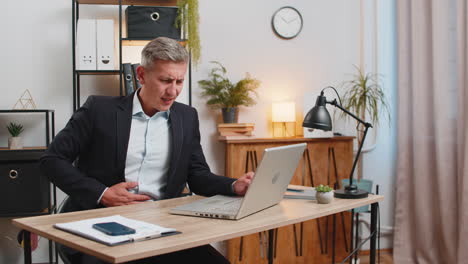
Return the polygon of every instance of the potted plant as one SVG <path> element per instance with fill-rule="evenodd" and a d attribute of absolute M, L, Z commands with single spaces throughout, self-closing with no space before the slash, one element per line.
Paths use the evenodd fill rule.
<path fill-rule="evenodd" d="M 216 61 L 211 61 L 215 66 L 211 70 L 209 74 L 209 79 L 199 81 L 198 83 L 202 91 L 202 96 L 208 97 L 207 105 L 208 105 L 214 108 L 221 108 L 223 113 L 223 123 L 237 123 L 237 116 L 238 106 L 250 106 L 255 104 L 256 102 L 253 97 L 253 95 L 257 96 L 256 90 L 260 85 L 260 81 L 251 77 L 248 72 L 245 78 L 234 84 L 226 77 L 226 68 L 220 63 Z"/>
<path fill-rule="evenodd" d="M 315 187 L 316 193 L 316 198 L 318 203 L 321 204 L 327 204 L 332 202 L 334 197 L 333 190 L 330 186 L 320 184 L 319 186 Z"/>
<path fill-rule="evenodd" d="M 187 46 L 190 51 L 192 57 L 192 61 L 196 67 L 198 63 L 201 55 L 201 49 L 199 33 L 199 19 L 198 4 L 198 0 L 178 0 L 177 3 L 178 9 L 178 13 L 176 19 L 176 26 L 180 26 L 186 34 L 186 38 Z"/>
<path fill-rule="evenodd" d="M 382 112 L 387 115 L 389 123 L 390 121 L 390 114 L 385 94 L 382 88 L 381 79 L 379 75 L 375 73 L 365 73 L 363 69 L 355 66 L 357 72 L 351 80 L 344 82 L 343 86 L 344 88 L 344 92 L 342 96 L 342 106 L 346 109 L 355 114 L 363 120 L 366 120 L 366 113 L 368 114 L 374 127 L 378 127 L 380 121 L 379 114 Z M 360 124 L 359 122 L 356 128 L 358 135 L 357 139 L 358 141 L 358 146 L 361 143 L 363 135 L 363 129 L 360 128 Z M 358 166 L 358 180 L 360 180 L 362 173 L 362 166 Z M 349 118 L 350 116 L 342 112 L 341 117 Z"/>
<path fill-rule="evenodd" d="M 10 122 L 7 126 L 7 128 L 11 136 L 8 140 L 8 145 L 9 149 L 22 149 L 23 147 L 20 135 L 23 131 L 24 130 L 22 125 L 21 124 L 17 124 L 13 122 Z"/>

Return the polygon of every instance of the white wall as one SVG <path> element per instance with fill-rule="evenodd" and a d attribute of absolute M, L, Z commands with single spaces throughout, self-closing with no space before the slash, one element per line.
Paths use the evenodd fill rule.
<path fill-rule="evenodd" d="M 259 1 L 201 1 L 200 6 L 201 21 L 200 21 L 202 45 L 202 61 L 194 75 L 193 101 L 201 115 L 203 142 L 208 160 L 216 160 L 215 157 L 222 157 L 224 149 L 222 144 L 216 144 L 216 122 L 218 111 L 207 108 L 196 87 L 196 81 L 206 78 L 211 65 L 207 62 L 214 60 L 222 62 L 227 69 L 232 81 L 238 81 L 247 72 L 262 81 L 257 105 L 241 109 L 239 122 L 255 122 L 255 134 L 260 137 L 271 137 L 271 103 L 277 101 L 296 101 L 296 111 L 302 113 L 303 96 L 305 92 L 318 92 L 327 85 L 337 85 L 342 82 L 344 76 L 353 70 L 352 64 L 358 64 L 359 56 L 359 1 Z M 284 40 L 276 37 L 271 28 L 271 16 L 279 8 L 286 5 L 293 5 L 303 14 L 304 26 L 299 36 L 291 40 Z M 223 160 L 212 164 L 213 170 L 220 173 L 224 171 Z"/>
<path fill-rule="evenodd" d="M 34 1 L 5 1 L 2 6 L 0 21 L 0 34 L 2 38 L 0 45 L 0 76 L 2 80 L 0 88 L 0 109 L 11 109 L 25 90 L 29 89 L 38 108 L 49 108 L 57 110 L 56 121 L 57 128 L 62 128 L 72 112 L 71 67 L 71 1 L 51 0 L 46 2 Z M 23 135 L 25 145 L 30 146 L 44 145 L 44 119 L 36 116 L 19 115 L 0 115 L 0 147 L 7 147 L 7 132 L 4 128 L 8 121 L 21 121 L 25 126 L 26 130 Z M 11 218 L 0 218 L 0 263 L 22 263 L 22 252 L 16 240 L 18 229 L 10 224 Z M 40 249 L 34 252 L 33 258 L 34 262 L 45 262 L 47 258 L 47 240 L 41 239 Z M 17 197 L 1 197 L 4 202 L 12 201 Z"/>
<path fill-rule="evenodd" d="M 353 64 L 359 65 L 363 59 L 361 52 L 360 0 L 323 0 L 319 1 L 275 0 L 238 1 L 226 0 L 200 0 L 200 29 L 202 45 L 202 59 L 197 69 L 193 69 L 193 104 L 199 111 L 201 124 L 202 142 L 207 159 L 214 172 L 224 174 L 224 145 L 217 141 L 216 122 L 219 117 L 218 111 L 207 108 L 204 99 L 200 97 L 197 81 L 206 78 L 210 67 L 209 61 L 216 60 L 224 64 L 232 81 L 237 81 L 247 72 L 262 81 L 257 105 L 241 109 L 240 122 L 255 122 L 255 134 L 260 137 L 271 137 L 271 102 L 291 100 L 296 102 L 299 129 L 303 110 L 303 97 L 306 92 L 318 93 L 326 85 L 338 86 L 353 73 Z M 0 109 L 11 109 L 26 88 L 30 90 L 38 108 L 56 109 L 56 130 L 63 128 L 72 112 L 71 17 L 71 1 L 53 0 L 42 2 L 30 1 L 5 1 L 0 18 L 0 33 L 3 37 L 0 47 L 0 75 L 2 79 Z M 364 176 L 388 186 L 393 182 L 394 168 L 394 153 L 393 149 L 395 134 L 393 127 L 380 135 L 377 150 L 366 155 L 364 162 L 366 171 Z M 276 37 L 271 28 L 271 16 L 279 8 L 287 5 L 294 6 L 303 14 L 304 26 L 299 36 L 291 40 L 284 40 Z M 0 263 L 21 263 L 21 251 L 13 240 L 17 230 L 11 227 L 7 218 L 0 218 Z M 115 77 L 87 77 L 83 82 L 83 99 L 89 93 L 116 94 L 118 82 Z M 19 120 L 26 125 L 25 145 L 43 145 L 43 122 L 34 116 Z M 116 18 L 115 8 L 106 6 L 81 6 L 81 17 Z M 382 206 L 382 225 L 392 226 L 392 189 L 384 188 L 383 194 L 388 196 Z M 33 261 L 47 261 L 46 246 L 42 244 Z M 18 119 L 17 115 L 0 115 L 0 128 L 9 121 Z M 6 146 L 7 136 L 5 129 L 0 129 L 0 146 Z M 390 67 L 384 74 L 394 74 Z M 382 168 L 388 168 L 388 173 L 382 174 Z"/>

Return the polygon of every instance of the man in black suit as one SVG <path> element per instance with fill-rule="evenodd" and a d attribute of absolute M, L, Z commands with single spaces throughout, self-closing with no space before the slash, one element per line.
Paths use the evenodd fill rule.
<path fill-rule="evenodd" d="M 75 112 L 63 130 L 59 132 L 41 160 L 41 169 L 45 175 L 71 198 L 65 211 L 72 211 L 131 204 L 151 200 L 167 199 L 180 196 L 187 182 L 193 193 L 208 196 L 217 194 L 232 195 L 244 195 L 254 174 L 249 172 L 237 180 L 213 174 L 208 167 L 201 147 L 198 116 L 195 108 L 174 101 L 182 89 L 189 57 L 188 52 L 176 40 L 160 37 L 148 43 L 143 50 L 141 66 L 137 70 L 138 78 L 143 87 L 134 93 L 125 97 L 90 96 L 83 106 Z M 222 263 L 228 261 L 209 246 L 204 246 L 153 258 L 150 263 L 162 261 L 181 261 L 203 259 L 203 263 Z M 103 263 L 98 260 L 82 254 L 77 254 L 73 257 L 80 263 Z"/>

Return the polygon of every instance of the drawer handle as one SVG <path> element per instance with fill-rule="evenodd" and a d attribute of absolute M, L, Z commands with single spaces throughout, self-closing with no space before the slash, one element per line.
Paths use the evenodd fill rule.
<path fill-rule="evenodd" d="M 16 179 L 18 176 L 18 172 L 15 170 L 10 170 L 9 175 L 10 178 L 12 179 Z"/>
<path fill-rule="evenodd" d="M 153 21 L 158 21 L 160 17 L 160 14 L 157 12 L 153 12 L 150 16 Z"/>

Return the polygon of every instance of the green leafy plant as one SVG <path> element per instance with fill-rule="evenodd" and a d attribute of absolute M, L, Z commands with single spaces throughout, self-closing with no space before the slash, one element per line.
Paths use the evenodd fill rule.
<path fill-rule="evenodd" d="M 365 120 L 366 111 L 371 118 L 373 126 L 378 126 L 379 122 L 379 115 L 381 111 L 386 113 L 388 117 L 388 121 L 390 122 L 390 114 L 384 91 L 382 88 L 380 76 L 374 73 L 366 73 L 361 69 L 355 65 L 357 72 L 352 79 L 344 83 L 345 92 L 342 96 L 343 102 L 343 107 L 353 113 L 356 113 L 361 119 Z M 341 114 L 342 117 L 350 118 L 351 117 L 343 112 Z"/>
<path fill-rule="evenodd" d="M 345 91 L 342 97 L 343 101 L 342 106 L 351 112 L 356 114 L 361 120 L 366 120 L 366 113 L 368 114 L 374 127 L 378 127 L 380 120 L 380 114 L 381 112 L 387 115 L 389 124 L 391 119 L 388 105 L 385 94 L 382 88 L 380 75 L 373 73 L 365 73 L 363 69 L 362 69 L 355 65 L 357 72 L 352 79 L 344 83 L 344 87 Z M 356 127 L 358 134 L 357 140 L 360 145 L 363 137 L 363 130 L 361 129 L 360 122 Z M 361 179 L 362 175 L 361 156 L 360 158 L 358 168 L 358 179 Z M 351 117 L 343 112 L 342 111 L 341 116 L 347 118 Z"/>
<path fill-rule="evenodd" d="M 201 53 L 201 49 L 199 33 L 199 19 L 198 4 L 198 0 L 177 0 L 178 9 L 178 13 L 176 19 L 176 26 L 180 26 L 186 34 L 187 38 L 187 48 L 191 51 L 192 61 L 196 66 L 200 59 Z"/>
<path fill-rule="evenodd" d="M 12 137 L 18 137 L 24 130 L 23 126 L 21 124 L 13 123 L 15 122 L 11 122 L 5 127 L 7 128 L 9 132 Z"/>
<path fill-rule="evenodd" d="M 329 192 L 333 190 L 330 186 L 326 185 L 324 185 L 320 184 L 319 186 L 315 187 L 316 192 Z"/>
<path fill-rule="evenodd" d="M 209 74 L 209 79 L 199 81 L 200 88 L 202 89 L 202 96 L 205 96 L 209 98 L 207 104 L 214 108 L 230 108 L 240 106 L 250 106 L 256 104 L 256 102 L 252 96 L 253 95 L 257 96 L 256 90 L 260 85 L 260 81 L 252 77 L 247 73 L 245 78 L 234 84 L 226 77 L 227 70 L 222 64 L 216 61 L 211 61 L 215 65 L 211 70 Z"/>

